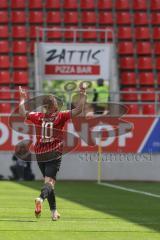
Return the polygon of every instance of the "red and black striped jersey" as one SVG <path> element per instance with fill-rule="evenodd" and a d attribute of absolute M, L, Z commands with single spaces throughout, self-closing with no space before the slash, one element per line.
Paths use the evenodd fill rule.
<path fill-rule="evenodd" d="M 32 112 L 28 113 L 27 118 L 27 120 L 31 121 L 35 126 L 36 134 L 36 143 L 34 147 L 35 151 L 36 154 L 44 153 L 52 151 L 56 151 L 61 152 L 63 151 L 63 129 L 66 122 L 68 120 L 71 118 L 71 111 L 62 111 L 57 113 L 47 114 L 40 112 Z"/>

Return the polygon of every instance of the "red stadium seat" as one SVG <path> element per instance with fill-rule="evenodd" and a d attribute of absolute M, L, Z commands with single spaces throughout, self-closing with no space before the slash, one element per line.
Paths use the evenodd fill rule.
<path fill-rule="evenodd" d="M 27 54 L 27 42 L 25 41 L 13 41 L 13 53 L 16 54 Z"/>
<path fill-rule="evenodd" d="M 137 104 L 130 104 L 128 105 L 127 106 L 128 110 L 127 114 L 131 115 L 135 115 L 139 114 L 139 105 Z"/>
<path fill-rule="evenodd" d="M 119 42 L 118 49 L 118 53 L 122 55 L 127 55 L 134 54 L 134 48 L 133 43 L 129 41 L 130 42 Z"/>
<path fill-rule="evenodd" d="M 9 69 L 10 65 L 10 60 L 8 56 L 4 56 L 0 55 L 0 69 Z"/>
<path fill-rule="evenodd" d="M 27 31 L 28 33 L 26 26 L 13 26 L 12 29 L 12 37 L 15 39 L 26 39 L 27 35 Z"/>
<path fill-rule="evenodd" d="M 23 84 L 28 84 L 29 82 L 29 76 L 27 71 L 14 71 L 13 76 L 13 80 L 14 84 L 20 84 L 18 85 Z"/>
<path fill-rule="evenodd" d="M 99 20 L 99 25 L 103 26 L 104 25 L 113 25 L 113 17 L 111 12 L 99 12 L 98 18 Z"/>
<path fill-rule="evenodd" d="M 157 57 L 156 60 L 156 68 L 159 72 L 160 70 L 160 57 Z"/>
<path fill-rule="evenodd" d="M 1 9 L 0 14 L 0 25 L 4 24 L 8 24 L 9 19 L 8 18 L 8 11 L 2 11 Z"/>
<path fill-rule="evenodd" d="M 112 10 L 113 5 L 113 1 L 111 0 L 99 0 L 98 3 L 98 9 L 101 10 L 105 11 L 106 10 Z"/>
<path fill-rule="evenodd" d="M 28 61 L 26 56 L 14 56 L 13 59 L 13 68 L 16 69 L 27 69 L 28 67 Z"/>
<path fill-rule="evenodd" d="M 137 89 L 133 87 L 128 87 L 130 88 L 123 88 L 123 93 L 121 93 L 122 99 L 125 101 L 137 101 L 138 99 L 138 94 L 136 93 L 137 91 Z"/>
<path fill-rule="evenodd" d="M 40 9 L 40 11 L 43 7 L 43 5 L 42 0 L 29 0 L 29 9 L 33 10 L 36 9 Z"/>
<path fill-rule="evenodd" d="M 97 38 L 97 34 L 95 29 L 89 28 L 88 27 L 87 31 L 82 32 L 82 39 L 85 40 L 94 40 L 94 42 Z"/>
<path fill-rule="evenodd" d="M 79 30 L 77 28 L 69 27 L 65 29 L 67 30 L 64 32 L 64 36 L 65 40 L 69 41 L 72 40 L 73 42 L 74 36 L 74 28 L 75 30 Z M 78 41 L 80 38 L 80 32 L 78 31 L 76 32 L 76 36 L 75 36 Z"/>
<path fill-rule="evenodd" d="M 150 31 L 148 27 L 136 27 L 135 30 L 135 36 L 136 40 L 149 40 L 151 37 Z"/>
<path fill-rule="evenodd" d="M 63 4 L 63 8 L 67 10 L 71 10 L 75 9 L 75 10 L 78 8 L 78 4 L 77 0 L 64 0 Z"/>
<path fill-rule="evenodd" d="M 7 9 L 8 7 L 8 1 L 6 0 L 1 0 L 0 3 L 0 9 Z"/>
<path fill-rule="evenodd" d="M 132 31 L 131 27 L 119 27 L 118 30 L 118 39 L 121 40 L 131 40 L 132 38 Z"/>
<path fill-rule="evenodd" d="M 18 0 L 11 0 L 11 8 L 14 9 L 25 9 L 26 7 L 26 1 Z"/>
<path fill-rule="evenodd" d="M 134 24 L 137 26 L 144 25 L 148 25 L 149 24 L 149 20 L 148 16 L 146 12 L 137 12 L 139 13 L 134 13 L 133 17 L 134 15 Z"/>
<path fill-rule="evenodd" d="M 112 31 L 108 31 L 106 36 L 106 33 L 103 31 L 98 32 L 98 33 L 100 40 L 104 42 L 105 41 L 106 43 L 106 39 L 108 41 L 112 41 L 113 39 L 113 34 L 112 29 L 107 28 L 107 30 L 111 30 Z"/>
<path fill-rule="evenodd" d="M 9 42 L 7 41 L 0 41 L 0 54 L 6 54 L 4 53 L 8 54 L 9 52 Z"/>
<path fill-rule="evenodd" d="M 68 11 L 70 12 L 65 12 L 64 15 L 64 23 L 66 24 L 73 25 L 77 25 L 78 23 L 78 13 L 75 11 Z"/>
<path fill-rule="evenodd" d="M 136 77 L 135 72 L 124 72 L 122 73 L 121 74 L 121 84 L 124 85 L 136 85 Z"/>
<path fill-rule="evenodd" d="M 129 0 L 119 0 L 114 2 L 117 4 L 115 4 L 116 8 L 116 10 L 129 10 L 130 9 L 130 5 Z"/>
<path fill-rule="evenodd" d="M 155 56 L 156 55 L 160 55 L 160 43 L 159 42 L 155 42 L 154 45 Z"/>
<path fill-rule="evenodd" d="M 0 103 L 0 111 L 1 115 L 3 112 L 4 114 L 11 113 L 11 107 L 10 103 Z"/>
<path fill-rule="evenodd" d="M 137 42 L 137 54 L 140 55 L 151 55 L 152 51 L 151 43 L 149 42 Z"/>
<path fill-rule="evenodd" d="M 126 70 L 124 69 L 129 70 L 134 70 L 135 68 L 135 61 L 134 57 L 121 57 L 120 60 L 120 69 Z"/>
<path fill-rule="evenodd" d="M 3 100 L 7 99 L 11 99 L 11 94 L 10 87 L 6 86 L 2 86 L 4 87 L 0 87 L 0 99 L 2 100 L 3 98 Z"/>
<path fill-rule="evenodd" d="M 155 13 L 152 13 L 151 17 L 151 21 L 152 25 L 160 25 L 160 13 L 159 12 L 157 13 L 153 12 Z"/>
<path fill-rule="evenodd" d="M 9 71 L 0 71 L 0 84 L 10 84 L 10 75 Z"/>
<path fill-rule="evenodd" d="M 96 23 L 96 16 L 95 12 L 82 12 L 81 19 L 82 24 L 85 25 L 92 25 Z"/>
<path fill-rule="evenodd" d="M 43 22 L 43 12 L 41 11 L 30 11 L 29 18 L 30 25 L 31 24 L 42 24 Z"/>
<path fill-rule="evenodd" d="M 55 12 L 57 11 L 55 11 L 51 11 L 53 12 L 49 12 L 47 13 L 47 17 L 46 21 L 48 25 L 53 24 L 55 25 L 56 24 L 60 25 L 58 24 L 60 24 L 62 20 L 61 16 L 60 11 Z"/>
<path fill-rule="evenodd" d="M 151 10 L 155 11 L 159 11 L 160 9 L 160 1 L 158 0 L 152 0 L 151 2 L 150 0 L 151 6 L 150 5 L 151 9 Z"/>
<path fill-rule="evenodd" d="M 141 101 L 155 101 L 155 89 L 154 88 L 144 87 L 146 88 L 141 88 L 141 91 L 143 91 L 143 93 L 141 93 Z"/>
<path fill-rule="evenodd" d="M 83 1 L 85 0 L 80 0 L 80 8 L 83 10 L 94 10 L 95 8 L 95 1 L 93 0 L 87 0 Z"/>
<path fill-rule="evenodd" d="M 62 31 L 60 30 L 54 29 L 50 29 L 52 30 L 47 31 L 47 38 L 50 42 L 51 39 L 52 41 L 55 40 L 60 40 L 63 36 Z"/>
<path fill-rule="evenodd" d="M 142 85 L 154 85 L 154 74 L 151 72 L 142 72 L 140 73 L 139 74 L 139 83 Z"/>
<path fill-rule="evenodd" d="M 37 39 L 37 34 L 40 39 L 41 39 L 43 35 L 43 32 L 41 30 L 41 26 L 39 26 L 39 30 L 38 31 L 37 26 L 30 26 L 29 33 L 30 40 L 31 39 Z"/>
<path fill-rule="evenodd" d="M 66 29 L 68 30 L 64 32 L 64 36 L 65 40 L 69 40 L 67 41 L 72 40 L 74 39 L 74 33 L 72 29 L 75 29 L 71 27 Z"/>
<path fill-rule="evenodd" d="M 139 11 L 143 10 L 146 11 L 147 9 L 147 1 L 145 0 L 134 0 L 133 3 L 133 9 Z"/>
<path fill-rule="evenodd" d="M 0 24 L 0 38 L 3 39 L 7 39 L 9 35 L 9 30 L 7 25 L 3 25 L 1 26 Z"/>
<path fill-rule="evenodd" d="M 27 19 L 25 11 L 12 11 L 11 14 L 11 20 L 13 24 L 25 24 Z"/>
<path fill-rule="evenodd" d="M 46 0 L 45 3 L 46 1 L 46 6 L 45 4 L 46 9 L 50 10 L 53 9 L 58 9 L 59 10 L 61 6 L 60 2 L 61 4 L 61 0 Z"/>
<path fill-rule="evenodd" d="M 153 39 L 156 40 L 160 40 L 160 27 L 154 27 L 153 30 Z"/>
<path fill-rule="evenodd" d="M 139 57 L 138 60 L 138 69 L 141 70 L 152 70 L 152 58 L 150 57 Z"/>
<path fill-rule="evenodd" d="M 117 24 L 120 25 L 130 25 L 131 23 L 131 16 L 129 12 L 121 12 L 117 14 Z"/>
<path fill-rule="evenodd" d="M 145 115 L 154 115 L 156 112 L 155 108 L 155 104 L 144 104 L 142 107 L 142 113 Z"/>

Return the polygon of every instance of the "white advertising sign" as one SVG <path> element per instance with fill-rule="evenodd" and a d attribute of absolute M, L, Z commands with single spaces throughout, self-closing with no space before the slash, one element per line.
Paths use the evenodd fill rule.
<path fill-rule="evenodd" d="M 103 44 L 81 43 L 42 43 L 44 42 L 38 44 L 38 55 L 39 69 L 40 73 L 43 77 L 44 80 L 54 80 L 52 79 L 59 80 L 97 80 L 97 78 L 102 78 L 108 81 L 110 77 L 111 65 L 111 58 L 113 57 L 111 53 L 112 49 L 112 44 L 106 44 L 108 43 Z"/>

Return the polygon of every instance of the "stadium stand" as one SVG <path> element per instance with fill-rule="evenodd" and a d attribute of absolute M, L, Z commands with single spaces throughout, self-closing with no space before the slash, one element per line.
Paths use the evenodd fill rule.
<path fill-rule="evenodd" d="M 44 1 L 40 0 L 0 0 L 0 86 L 8 84 L 8 88 L 14 88 L 16 84 L 22 83 L 27 86 L 34 86 L 29 77 L 33 78 L 28 67 L 33 60 L 34 52 L 34 44 L 36 40 L 36 26 L 50 28 L 65 27 L 69 30 L 64 32 L 57 29 L 47 32 L 47 41 L 70 41 L 75 37 L 71 28 L 84 28 L 92 30 L 82 33 L 78 33 L 77 41 L 105 42 L 105 32 L 96 32 L 94 28 L 100 29 L 103 28 L 109 28 L 113 30 L 115 34 L 118 59 L 120 82 L 120 86 L 122 90 L 129 90 L 129 95 L 121 94 L 121 100 L 128 101 L 138 100 L 136 93 L 132 93 L 133 90 L 138 91 L 146 90 L 145 87 L 148 86 L 153 91 L 158 89 L 160 82 L 160 43 L 158 42 L 160 39 L 160 0 L 136 0 L 132 1 L 128 0 L 120 0 L 116 1 L 108 0 L 88 0 L 84 1 L 80 0 L 48 0 Z M 149 101 L 155 101 L 154 94 L 150 95 Z M 138 112 L 139 108 L 135 107 L 131 107 L 133 112 Z M 112 40 L 112 34 L 109 33 L 108 40 Z M 141 99 L 146 101 L 145 95 L 141 95 Z M 148 111 L 149 113 L 154 111 Z"/>

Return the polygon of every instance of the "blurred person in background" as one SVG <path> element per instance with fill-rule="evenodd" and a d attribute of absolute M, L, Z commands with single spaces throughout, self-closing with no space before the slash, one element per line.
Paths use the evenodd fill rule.
<path fill-rule="evenodd" d="M 104 83 L 104 79 L 101 78 L 97 80 L 96 85 L 94 85 L 93 94 L 94 94 L 93 99 L 93 103 L 94 113 L 97 114 L 101 114 L 106 110 L 109 97 L 109 87 L 108 85 Z"/>
<path fill-rule="evenodd" d="M 23 145 L 22 145 L 17 147 L 19 148 L 15 150 L 17 151 L 13 154 L 12 159 L 14 161 L 14 165 L 10 166 L 10 169 L 13 175 L 13 176 L 9 178 L 12 180 L 34 180 L 35 178 L 34 174 L 32 173 L 31 164 L 31 154 L 29 153 L 26 155 L 24 160 L 21 160 L 23 159 L 17 156 L 20 155 L 24 153 L 26 153 L 26 147 Z"/>

